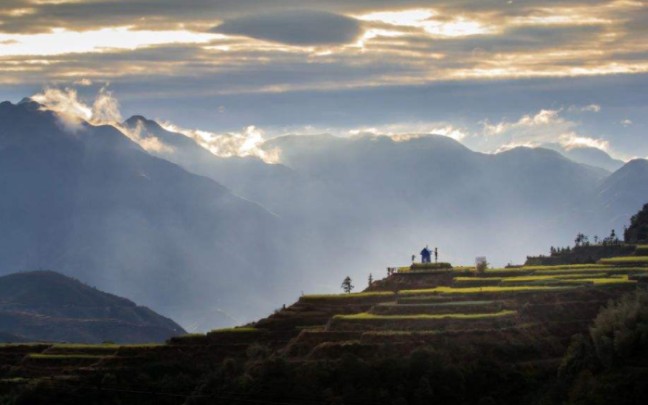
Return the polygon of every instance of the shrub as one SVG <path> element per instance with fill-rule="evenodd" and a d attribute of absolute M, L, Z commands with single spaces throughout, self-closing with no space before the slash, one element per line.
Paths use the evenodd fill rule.
<path fill-rule="evenodd" d="M 582 370 L 592 367 L 593 362 L 592 355 L 592 345 L 589 339 L 585 336 L 581 334 L 573 335 L 570 344 L 561 362 L 558 372 L 559 379 L 567 380 L 571 380 L 577 376 Z"/>
<path fill-rule="evenodd" d="M 484 274 L 486 271 L 488 267 L 488 264 L 486 260 L 481 260 L 477 262 L 476 266 L 476 270 L 478 274 Z"/>
<path fill-rule="evenodd" d="M 589 330 L 593 342 L 597 357 L 604 366 L 609 367 L 623 360 L 630 360 L 640 354 L 648 353 L 648 291 L 637 291 L 632 293 L 624 295 L 619 301 L 611 303 L 603 310 L 599 314 L 595 320 L 593 327 Z"/>

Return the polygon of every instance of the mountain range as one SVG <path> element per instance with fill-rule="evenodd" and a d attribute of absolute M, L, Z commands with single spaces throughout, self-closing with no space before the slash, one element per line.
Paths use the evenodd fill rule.
<path fill-rule="evenodd" d="M 4 273 L 45 268 L 58 270 L 109 292 L 129 297 L 178 319 L 209 319 L 215 324 L 234 321 L 226 317 L 239 316 L 235 308 L 241 308 L 241 313 L 265 304 L 264 297 L 270 294 L 281 249 L 277 237 L 281 233 L 276 216 L 257 204 L 238 197 L 211 179 L 193 174 L 174 164 L 151 155 L 112 126 L 94 126 L 86 124 L 73 133 L 62 126 L 55 114 L 30 101 L 15 105 L 6 102 L 0 105 L 0 219 L 3 231 L 0 237 L 0 269 Z M 238 297 L 230 292 L 248 283 L 250 278 L 265 285 L 265 290 L 248 298 L 243 306 L 238 305 Z M 230 307 L 229 316 L 221 310 Z"/>
<path fill-rule="evenodd" d="M 142 139 L 153 138 L 168 147 L 146 150 L 113 125 L 96 126 L 83 122 L 75 132 L 62 125 L 59 116 L 28 99 L 18 104 L 0 103 L 0 195 L 0 220 L 4 226 L 0 242 L 0 274 L 45 267 L 58 270 L 110 292 L 133 299 L 171 317 L 192 330 L 237 323 L 262 315 L 270 304 L 275 307 L 305 291 L 335 291 L 346 274 L 357 280 L 382 271 L 386 266 L 406 264 L 426 244 L 439 248 L 440 260 L 468 264 L 477 256 L 487 256 L 492 263 L 522 262 L 527 253 L 544 253 L 553 242 L 570 243 L 578 231 L 604 233 L 615 227 L 619 232 L 625 221 L 648 200 L 648 161 L 632 160 L 613 173 L 592 159 L 582 164 L 559 152 L 545 148 L 517 148 L 493 155 L 475 152 L 447 137 L 432 135 L 401 139 L 370 135 L 342 138 L 329 135 L 279 137 L 265 141 L 261 148 L 280 151 L 280 164 L 269 164 L 255 157 L 217 157 L 185 135 L 166 130 L 155 121 L 134 115 L 119 126 L 138 131 Z M 598 152 L 583 154 L 601 157 Z"/>

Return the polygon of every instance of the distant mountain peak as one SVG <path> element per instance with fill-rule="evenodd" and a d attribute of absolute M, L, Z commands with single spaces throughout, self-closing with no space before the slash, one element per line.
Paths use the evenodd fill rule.
<path fill-rule="evenodd" d="M 28 97 L 25 97 L 15 104 L 10 101 L 4 101 L 0 103 L 0 108 L 6 109 L 10 108 L 13 109 L 20 109 L 33 111 L 37 110 L 41 110 L 43 109 L 41 104 Z"/>
<path fill-rule="evenodd" d="M 147 117 L 140 115 L 134 115 L 129 118 L 125 120 L 123 124 L 129 127 L 135 126 L 139 123 L 143 124 L 150 129 L 163 129 L 157 121 L 149 119 Z"/>
<path fill-rule="evenodd" d="M 44 106 L 40 103 L 36 101 L 29 97 L 25 97 L 19 102 L 16 105 L 32 111 L 39 110 L 45 110 Z"/>
<path fill-rule="evenodd" d="M 568 148 L 558 143 L 547 143 L 541 145 L 541 147 L 553 150 L 578 163 L 584 164 L 604 169 L 610 172 L 614 172 L 623 166 L 625 162 L 615 158 L 605 151 L 596 147 L 586 146 L 580 146 Z"/>
<path fill-rule="evenodd" d="M 631 160 L 625 164 L 622 168 L 623 169 L 648 169 L 648 160 L 646 159 L 641 158 L 637 158 Z"/>
<path fill-rule="evenodd" d="M 560 153 L 552 149 L 541 147 L 518 146 L 513 148 L 497 153 L 497 155 L 505 156 L 526 157 L 530 157 L 530 156 L 561 160 L 567 161 L 569 159 Z"/>

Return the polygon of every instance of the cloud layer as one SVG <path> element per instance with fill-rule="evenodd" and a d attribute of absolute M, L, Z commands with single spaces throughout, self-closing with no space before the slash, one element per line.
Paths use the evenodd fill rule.
<path fill-rule="evenodd" d="M 122 117 L 117 100 L 105 86 L 101 88 L 91 106 L 79 99 L 77 91 L 73 88 L 47 88 L 31 97 L 31 99 L 41 104 L 43 108 L 56 113 L 62 125 L 69 131 L 75 133 L 81 131 L 87 123 L 93 125 L 113 125 L 133 141 L 149 152 L 172 152 L 173 148 L 165 144 L 153 136 L 142 136 L 142 127 L 138 126 L 134 129 L 127 128 L 122 123 Z"/>
<path fill-rule="evenodd" d="M 338 128 L 369 128 L 396 125 L 406 121 L 433 123 L 450 121 L 437 115 L 449 104 L 445 98 L 459 98 L 443 89 L 465 84 L 473 90 L 460 93 L 465 99 L 455 103 L 449 113 L 471 106 L 464 120 L 516 121 L 520 116 L 544 110 L 558 110 L 568 105 L 606 104 L 606 91 L 596 94 L 577 83 L 609 84 L 611 79 L 624 94 L 598 118 L 588 118 L 585 127 L 590 121 L 623 138 L 624 149 L 632 151 L 632 143 L 646 128 L 646 105 L 639 86 L 621 87 L 628 76 L 642 85 L 648 76 L 647 5 L 641 0 L 538 0 L 518 1 L 490 0 L 391 0 L 387 1 L 303 0 L 107 0 L 75 1 L 7 0 L 0 3 L 0 90 L 12 95 L 49 85 L 63 87 L 75 82 L 89 83 L 88 92 L 97 88 L 91 84 L 109 81 L 130 106 L 139 101 L 133 113 L 152 111 L 154 116 L 169 116 L 184 127 L 206 127 L 215 133 L 237 132 L 251 125 L 265 128 L 265 121 L 285 120 L 280 125 L 299 124 L 308 117 Z M 473 98 L 483 99 L 484 86 L 496 80 L 503 84 L 492 95 L 499 100 L 473 105 Z M 542 96 L 541 103 L 525 93 L 509 93 L 513 81 Z M 577 100 L 558 86 L 565 86 L 582 99 Z M 504 93 L 519 103 L 510 102 L 505 111 Z M 201 122 L 181 122 L 177 117 L 190 117 Z M 541 90 L 530 80 L 544 80 Z M 453 120 L 453 128 L 468 124 Z M 224 104 L 227 113 L 216 112 Z M 289 113 L 295 122 L 286 122 Z M 561 115 L 578 113 L 564 110 Z M 499 102 L 501 111 L 493 111 Z M 641 154 L 648 153 L 648 143 Z"/>
<path fill-rule="evenodd" d="M 13 0 L 0 5 L 0 84 L 69 80 L 72 65 L 74 75 L 114 82 L 164 76 L 200 78 L 206 86 L 234 71 L 253 72 L 259 79 L 249 83 L 244 80 L 229 80 L 221 92 L 252 91 L 256 92 L 346 88 L 356 86 L 405 85 L 472 78 L 555 77 L 648 72 L 645 20 L 648 16 L 644 2 L 629 0 L 542 1 L 538 0 L 506 2 L 493 0 L 439 1 L 433 2 L 397 0 L 379 2 L 328 0 L 313 2 L 290 0 L 263 1 L 191 0 L 180 2 L 169 0 L 137 0 L 57 1 Z M 287 71 L 296 78 L 284 77 L 278 73 Z"/>
<path fill-rule="evenodd" d="M 74 87 L 60 88 L 48 87 L 30 98 L 42 105 L 42 108 L 56 113 L 62 126 L 72 133 L 82 131 L 86 123 L 92 125 L 112 125 L 147 151 L 160 154 L 169 154 L 174 152 L 174 148 L 166 144 L 153 134 L 148 131 L 139 119 L 134 127 L 124 124 L 119 102 L 108 89 L 107 85 L 99 89 L 91 105 L 80 99 L 77 91 Z M 199 145 L 219 157 L 256 157 L 268 163 L 279 163 L 279 151 L 275 149 L 265 149 L 261 147 L 265 140 L 263 130 L 250 125 L 239 132 L 217 133 L 196 129 L 185 129 L 166 121 L 161 120 L 160 125 L 168 131 L 183 135 L 192 139 Z"/>
<path fill-rule="evenodd" d="M 355 19 L 327 12 L 303 10 L 295 10 L 276 13 L 259 14 L 228 20 L 212 29 L 212 32 L 235 35 L 239 35 L 293 45 L 321 45 L 344 44 L 354 41 L 359 35 L 361 31 L 359 22 Z"/>

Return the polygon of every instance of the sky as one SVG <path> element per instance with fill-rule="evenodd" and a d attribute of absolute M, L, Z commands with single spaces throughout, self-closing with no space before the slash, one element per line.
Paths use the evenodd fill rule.
<path fill-rule="evenodd" d="M 96 99 L 119 111 L 119 116 L 141 114 L 195 134 L 195 130 L 241 138 L 265 139 L 279 135 L 330 133 L 346 137 L 366 133 L 403 137 L 431 133 L 451 136 L 477 151 L 494 152 L 512 147 L 559 143 L 566 147 L 597 146 L 622 159 L 648 156 L 648 2 L 635 0 L 443 0 L 439 1 L 397 0 L 4 0 L 0 2 L 0 99 L 14 101 L 37 94 L 73 97 L 91 106 Z"/>

